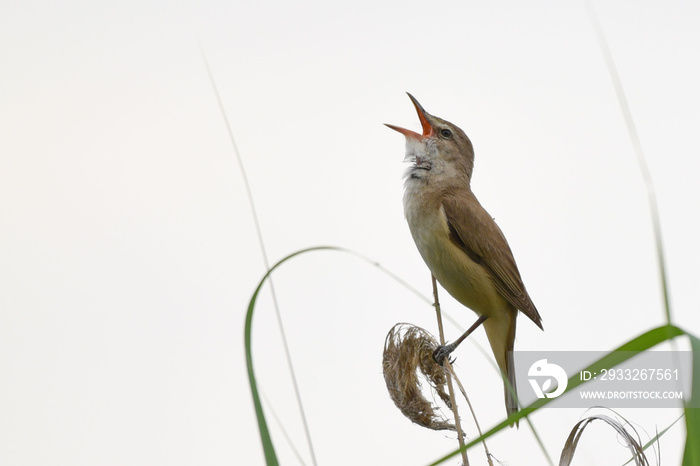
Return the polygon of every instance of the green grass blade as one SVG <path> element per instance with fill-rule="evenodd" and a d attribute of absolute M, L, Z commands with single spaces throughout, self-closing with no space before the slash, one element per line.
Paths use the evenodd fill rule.
<path fill-rule="evenodd" d="M 585 369 L 596 373 L 603 368 L 613 368 L 634 355 L 628 352 L 645 351 L 662 342 L 687 333 L 681 329 L 671 325 L 665 325 L 653 329 L 629 341 L 592 364 Z M 551 402 L 553 398 L 546 398 L 537 400 L 517 413 L 506 419 L 482 435 L 468 443 L 464 448 L 468 449 L 510 425 L 515 421 L 527 416 Z M 568 380 L 567 391 L 561 396 L 588 381 L 581 381 L 579 375 L 574 375 Z M 435 466 L 459 454 L 461 449 L 457 449 L 434 462 L 429 466 Z M 700 435 L 700 410 L 695 410 L 699 416 L 694 427 L 696 435 Z M 694 371 L 700 379 L 700 367 L 696 372 L 695 369 L 700 362 L 694 362 Z M 700 383 L 694 385 L 694 390 L 700 391 Z M 700 459 L 700 451 L 692 450 L 695 455 Z M 700 340 L 698 340 L 698 350 L 700 350 Z M 699 443 L 695 448 L 700 449 Z M 700 464 L 698 462 L 686 464 Z"/>
<path fill-rule="evenodd" d="M 700 353 L 700 339 L 693 335 L 688 335 L 691 343 L 691 347 L 693 351 L 691 400 L 686 400 L 685 414 L 686 420 L 686 441 L 683 459 L 683 466 L 695 466 L 700 464 L 700 408 L 696 408 L 690 407 L 690 405 L 697 406 L 700 399 L 700 358 L 694 357 Z"/>

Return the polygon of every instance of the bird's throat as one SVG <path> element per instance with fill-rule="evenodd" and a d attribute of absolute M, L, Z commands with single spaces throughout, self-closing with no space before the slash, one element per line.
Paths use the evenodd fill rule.
<path fill-rule="evenodd" d="M 409 162 L 412 164 L 408 169 L 405 176 L 412 178 L 423 178 L 432 170 L 433 166 L 427 139 L 417 140 L 413 138 L 406 138 L 406 151 L 404 161 Z"/>

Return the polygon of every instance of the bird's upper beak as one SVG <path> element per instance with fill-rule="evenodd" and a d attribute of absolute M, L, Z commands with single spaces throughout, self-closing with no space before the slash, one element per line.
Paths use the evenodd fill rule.
<path fill-rule="evenodd" d="M 407 93 L 415 107 L 422 126 L 423 131 L 422 135 L 410 130 L 389 124 L 384 124 L 388 127 L 403 134 L 403 135 L 420 141 L 425 138 L 433 135 L 433 128 L 427 118 L 427 114 L 419 102 L 409 93 Z"/>

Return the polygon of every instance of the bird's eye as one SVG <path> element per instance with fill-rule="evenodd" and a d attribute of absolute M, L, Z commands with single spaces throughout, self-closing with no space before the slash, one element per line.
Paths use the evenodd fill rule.
<path fill-rule="evenodd" d="M 448 139 L 452 137 L 452 131 L 446 128 L 445 128 L 441 130 L 440 133 L 443 138 Z"/>

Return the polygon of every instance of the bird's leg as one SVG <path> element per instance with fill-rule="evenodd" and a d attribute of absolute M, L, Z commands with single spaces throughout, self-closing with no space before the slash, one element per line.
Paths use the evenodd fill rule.
<path fill-rule="evenodd" d="M 450 355 L 464 340 L 486 320 L 489 317 L 485 315 L 481 315 L 473 325 L 457 339 L 453 342 L 449 344 L 445 345 L 438 346 L 433 353 L 433 359 L 441 366 L 442 366 L 444 359 Z"/>

